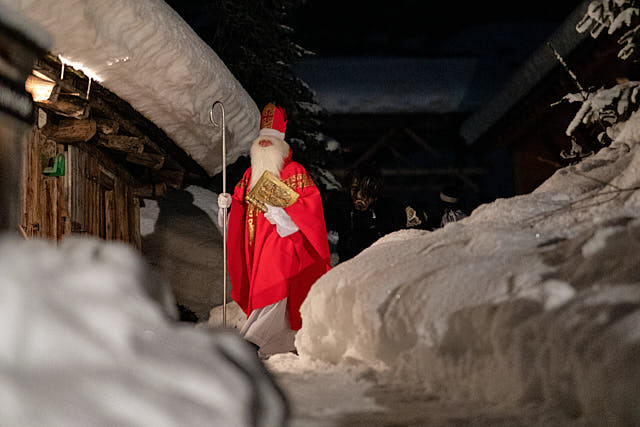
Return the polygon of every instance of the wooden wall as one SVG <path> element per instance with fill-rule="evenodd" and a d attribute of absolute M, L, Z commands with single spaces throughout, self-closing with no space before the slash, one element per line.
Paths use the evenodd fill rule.
<path fill-rule="evenodd" d="M 22 197 L 21 225 L 28 236 L 41 237 L 59 240 L 70 234 L 82 234 L 95 236 L 109 240 L 119 240 L 129 243 L 140 250 L 141 244 L 139 217 L 139 199 L 133 195 L 133 182 L 121 168 L 108 159 L 98 150 L 86 144 L 70 145 L 59 144 L 45 137 L 38 129 L 34 127 L 23 157 L 23 167 L 21 193 Z M 49 177 L 42 174 L 42 158 L 52 158 L 57 154 L 65 154 L 65 175 L 60 177 Z"/>

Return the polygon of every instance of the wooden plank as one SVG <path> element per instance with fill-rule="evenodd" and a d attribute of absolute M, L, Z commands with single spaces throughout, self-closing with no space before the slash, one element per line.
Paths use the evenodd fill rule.
<path fill-rule="evenodd" d="M 160 170 L 163 166 L 165 161 L 165 157 L 161 155 L 152 153 L 130 153 L 126 155 L 126 161 L 132 163 L 147 167 L 156 170 Z"/>
<path fill-rule="evenodd" d="M 86 167 L 84 152 L 76 147 L 68 146 L 68 154 L 71 160 L 70 170 L 71 174 L 70 214 L 71 228 L 72 233 L 82 233 L 85 229 L 85 222 L 84 211 L 82 208 L 82 202 L 85 192 L 85 182 L 84 171 Z"/>
<path fill-rule="evenodd" d="M 412 129 L 405 127 L 402 131 L 408 136 L 415 142 L 420 145 L 436 159 L 440 159 L 441 157 L 439 153 L 429 144 L 425 140 L 415 133 Z"/>
<path fill-rule="evenodd" d="M 103 118 L 94 118 L 97 126 L 97 131 L 105 135 L 114 135 L 118 133 L 120 125 L 116 120 L 114 120 Z"/>
<path fill-rule="evenodd" d="M 31 209 L 29 194 L 31 190 L 30 171 L 30 161 L 33 142 L 34 131 L 31 131 L 26 141 L 26 145 L 23 151 L 22 156 L 21 181 L 21 225 L 25 234 L 29 227 L 29 213 Z"/>
<path fill-rule="evenodd" d="M 67 149 L 65 152 L 65 157 L 66 167 L 64 179 L 65 185 L 65 202 L 66 216 L 64 228 L 64 235 L 70 235 L 72 232 L 72 223 L 71 219 L 72 215 L 72 196 L 73 192 L 72 179 L 72 173 L 75 166 L 74 161 L 76 160 L 71 156 L 71 151 Z"/>
<path fill-rule="evenodd" d="M 166 182 L 167 186 L 174 189 L 181 189 L 184 181 L 184 172 L 179 170 L 162 169 L 157 171 L 152 172 L 152 182 L 156 183 L 161 182 Z"/>
<path fill-rule="evenodd" d="M 39 178 L 41 181 L 39 202 L 41 209 L 39 210 L 40 214 L 40 224 L 41 236 L 52 239 L 57 238 L 57 177 L 48 177 L 40 174 Z M 43 159 L 53 159 L 57 154 L 57 144 L 52 140 L 40 138 L 40 151 Z"/>
<path fill-rule="evenodd" d="M 138 186 L 133 189 L 133 196 L 136 197 L 146 199 L 156 199 L 163 198 L 166 194 L 167 188 L 166 183 L 162 182 L 148 185 Z"/>
<path fill-rule="evenodd" d="M 130 218 L 132 223 L 130 227 L 132 238 L 132 242 L 133 246 L 139 250 L 143 249 L 142 248 L 140 226 L 140 204 L 139 199 L 132 196 L 131 193 L 130 202 Z M 132 192 L 129 188 L 129 192 L 132 193 Z"/>
<path fill-rule="evenodd" d="M 99 196 L 100 192 L 99 179 L 99 165 L 98 161 L 95 157 L 91 156 L 91 186 L 92 190 L 88 197 L 91 203 L 92 209 L 91 226 L 93 236 L 100 236 L 100 200 Z"/>
<path fill-rule="evenodd" d="M 28 141 L 21 154 L 20 183 L 20 216 L 19 223 L 23 234 L 26 229 L 26 205 L 27 207 L 26 196 L 27 181 L 28 175 L 27 176 L 28 155 Z"/>
<path fill-rule="evenodd" d="M 118 239 L 125 242 L 129 242 L 128 215 L 126 195 L 126 186 L 123 182 L 119 182 L 117 186 L 116 201 L 116 214 L 118 229 Z"/>
<path fill-rule="evenodd" d="M 39 132 L 33 132 L 29 147 L 29 160 L 28 173 L 29 177 L 28 188 L 27 227 L 26 231 L 29 236 L 38 236 L 40 224 L 39 219 L 39 189 L 41 169 L 40 162 L 40 157 L 39 142 L 40 136 Z"/>
<path fill-rule="evenodd" d="M 47 138 L 52 139 L 59 143 L 66 144 L 73 144 L 81 142 L 87 142 L 96 134 L 97 128 L 96 122 L 91 119 L 78 120 L 72 119 L 62 119 L 57 125 L 50 122 L 41 129 L 42 132 Z"/>
<path fill-rule="evenodd" d="M 145 145 L 144 144 L 144 138 L 121 135 L 101 135 L 97 141 L 97 145 L 113 150 L 119 151 L 121 152 L 138 154 L 143 153 Z"/>
<path fill-rule="evenodd" d="M 81 97 L 74 94 L 60 94 L 55 101 L 50 101 L 36 102 L 35 104 L 42 108 L 63 116 L 79 119 L 83 119 L 89 116 L 90 107 L 87 101 Z"/>
<path fill-rule="evenodd" d="M 104 208 L 105 226 L 105 239 L 109 240 L 113 240 L 116 235 L 116 229 L 115 206 L 115 194 L 114 190 L 105 190 L 104 193 L 104 198 L 105 204 Z"/>
<path fill-rule="evenodd" d="M 373 156 L 380 149 L 385 146 L 389 140 L 396 132 L 394 129 L 390 129 L 374 144 L 353 163 L 353 167 L 356 167 L 363 163 Z"/>

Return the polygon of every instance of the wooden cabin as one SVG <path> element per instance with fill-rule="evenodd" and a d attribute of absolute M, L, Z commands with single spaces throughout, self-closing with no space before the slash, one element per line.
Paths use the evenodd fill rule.
<path fill-rule="evenodd" d="M 36 61 L 26 85 L 34 97 L 35 105 L 33 123 L 22 159 L 20 228 L 26 237 L 40 237 L 61 240 L 65 235 L 75 234 L 96 236 L 104 239 L 125 241 L 140 250 L 141 244 L 139 211 L 142 200 L 163 197 L 168 188 L 181 188 L 186 174 L 207 177 L 205 171 L 183 151 L 160 129 L 136 111 L 127 103 L 80 72 L 66 66 L 53 56 L 46 55 Z"/>

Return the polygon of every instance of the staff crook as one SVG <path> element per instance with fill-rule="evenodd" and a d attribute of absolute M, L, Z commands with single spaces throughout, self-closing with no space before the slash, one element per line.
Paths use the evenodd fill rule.
<path fill-rule="evenodd" d="M 211 124 L 215 127 L 221 127 L 222 131 L 222 192 L 226 194 L 226 140 L 225 117 L 225 112 L 223 103 L 220 101 L 215 101 L 211 107 L 209 116 Z M 226 326 L 226 309 L 227 287 L 227 251 L 226 247 L 227 239 L 227 207 L 223 208 L 223 222 L 222 226 L 223 238 L 223 322 L 223 326 Z M 214 111 L 216 105 L 219 105 L 222 118 L 220 124 L 215 120 Z"/>

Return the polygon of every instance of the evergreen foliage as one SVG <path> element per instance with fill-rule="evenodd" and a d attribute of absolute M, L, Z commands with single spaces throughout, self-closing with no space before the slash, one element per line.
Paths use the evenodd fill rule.
<path fill-rule="evenodd" d="M 326 138 L 318 131 L 326 114 L 315 100 L 313 91 L 294 72 L 293 67 L 298 61 L 314 54 L 295 43 L 295 31 L 289 24 L 293 19 L 294 12 L 304 4 L 306 0 L 194 0 L 187 2 L 180 0 L 166 0 L 168 4 L 186 19 L 198 34 L 217 54 L 256 103 L 260 111 L 269 101 L 285 108 L 288 116 L 287 139 L 294 151 L 295 160 L 300 161 L 314 174 L 318 165 L 324 164 Z M 248 164 L 248 159 L 243 157 L 227 169 L 232 181 L 238 179 Z"/>
<path fill-rule="evenodd" d="M 323 113 L 314 99 L 314 94 L 304 82 L 294 74 L 292 66 L 304 57 L 313 54 L 294 42 L 294 30 L 288 24 L 294 11 L 303 4 L 305 0 L 213 0 L 212 5 L 215 10 L 216 28 L 210 43 L 212 47 L 251 96 L 260 109 L 270 101 L 284 107 L 288 115 L 287 139 L 298 138 L 307 139 L 307 133 L 317 132 L 323 118 Z"/>
<path fill-rule="evenodd" d="M 567 127 L 566 134 L 572 138 L 572 147 L 570 151 L 561 153 L 562 157 L 569 159 L 579 159 L 592 154 L 594 152 L 584 153 L 583 148 L 576 140 L 577 133 L 584 129 L 590 129 L 595 130 L 597 139 L 602 146 L 608 146 L 617 135 L 623 123 L 640 107 L 640 82 L 623 82 L 610 88 L 602 87 L 596 90 L 586 91 L 566 95 L 563 100 L 567 102 L 581 102 L 581 107 Z M 617 56 L 624 60 L 632 59 L 637 56 L 637 44 L 640 39 L 640 24 L 638 24 L 640 0 L 595 0 L 590 3 L 584 16 L 576 26 L 576 30 L 581 33 L 588 31 L 593 38 L 597 38 L 602 34 L 613 35 L 620 32 L 625 31 L 617 42 L 622 46 Z"/>
<path fill-rule="evenodd" d="M 594 0 L 589 5 L 586 13 L 582 20 L 577 24 L 576 28 L 578 32 L 590 31 L 591 37 L 596 38 L 607 28 L 607 35 L 611 35 L 626 27 L 631 27 L 640 12 L 638 0 Z M 635 53 L 637 44 L 639 39 L 640 25 L 637 25 L 624 33 L 617 42 L 623 46 L 617 55 L 623 59 L 628 59 Z"/>

